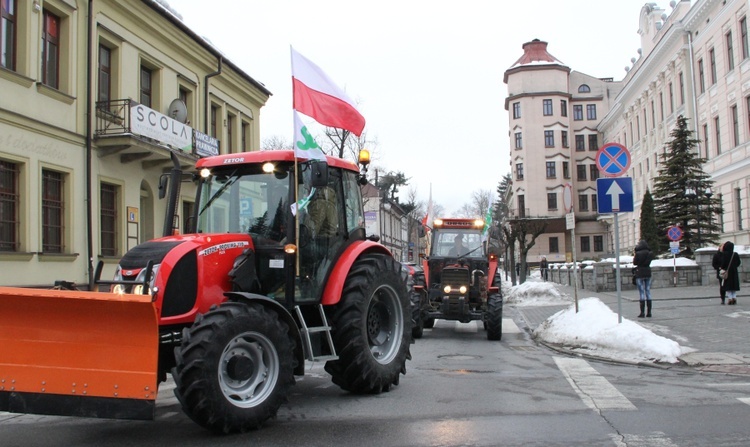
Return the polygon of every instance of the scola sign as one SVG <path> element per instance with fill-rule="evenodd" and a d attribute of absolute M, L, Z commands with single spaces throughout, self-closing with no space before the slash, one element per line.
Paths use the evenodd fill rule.
<path fill-rule="evenodd" d="M 131 107 L 130 119 L 131 131 L 132 133 L 151 138 L 163 143 L 168 144 L 178 149 L 188 152 L 192 152 L 192 128 L 171 118 L 145 106 L 140 104 L 136 104 Z"/>

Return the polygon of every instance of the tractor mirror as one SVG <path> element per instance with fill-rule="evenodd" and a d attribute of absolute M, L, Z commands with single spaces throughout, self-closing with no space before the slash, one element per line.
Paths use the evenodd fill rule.
<path fill-rule="evenodd" d="M 167 186 L 168 184 L 169 176 L 165 174 L 160 176 L 158 186 L 158 196 L 160 200 L 165 198 L 165 197 L 167 193 Z"/>
<path fill-rule="evenodd" d="M 328 185 L 328 165 L 326 161 L 314 160 L 310 161 L 311 173 L 311 187 L 323 187 Z"/>

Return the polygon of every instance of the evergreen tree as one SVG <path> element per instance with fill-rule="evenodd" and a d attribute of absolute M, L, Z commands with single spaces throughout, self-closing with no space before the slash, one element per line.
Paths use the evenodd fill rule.
<path fill-rule="evenodd" d="M 654 203 L 652 196 L 648 188 L 642 200 L 640 219 L 640 231 L 641 239 L 645 240 L 653 252 L 658 254 L 662 250 L 661 243 L 661 236 L 660 236 L 655 214 Z"/>
<path fill-rule="evenodd" d="M 667 228 L 673 225 L 681 225 L 683 232 L 682 247 L 692 253 L 701 245 L 716 243 L 720 229 L 716 217 L 721 211 L 721 204 L 718 197 L 706 194 L 713 186 L 713 182 L 703 170 L 703 164 L 707 161 L 699 156 L 696 146 L 701 141 L 692 138 L 693 131 L 688 128 L 687 119 L 680 115 L 671 134 L 671 140 L 667 142 L 665 151 L 661 156 L 661 162 L 658 176 L 655 180 L 653 196 L 655 202 L 656 222 L 663 246 L 667 246 L 668 242 L 666 235 Z M 697 195 L 689 196 L 685 194 L 688 189 L 697 190 Z"/>
<path fill-rule="evenodd" d="M 502 178 L 497 188 L 497 199 L 494 205 L 493 213 L 493 221 L 499 230 L 500 242 L 504 249 L 504 267 L 506 274 L 510 274 L 512 282 L 516 284 L 515 271 L 513 267 L 515 264 L 515 241 L 517 236 L 515 230 L 508 225 L 508 220 L 510 213 L 508 201 L 509 199 L 508 194 L 512 187 L 512 178 L 510 173 L 506 173 Z"/>
<path fill-rule="evenodd" d="M 512 178 L 510 173 L 504 175 L 497 187 L 497 199 L 494 205 L 494 209 L 493 222 L 501 223 L 505 221 L 509 214 L 509 207 L 507 201 L 508 199 L 507 194 L 512 185 Z"/>

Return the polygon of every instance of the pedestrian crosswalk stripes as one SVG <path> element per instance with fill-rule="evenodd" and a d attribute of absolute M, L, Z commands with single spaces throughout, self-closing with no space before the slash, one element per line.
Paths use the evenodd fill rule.
<path fill-rule="evenodd" d="M 637 408 L 621 393 L 583 359 L 578 359 L 558 357 L 554 357 L 554 361 L 565 377 L 584 403 L 590 408 L 596 411 L 607 410 L 637 410 Z"/>

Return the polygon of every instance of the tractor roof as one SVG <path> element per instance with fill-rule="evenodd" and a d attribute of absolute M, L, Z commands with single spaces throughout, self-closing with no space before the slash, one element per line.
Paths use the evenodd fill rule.
<path fill-rule="evenodd" d="M 259 151 L 225 154 L 203 158 L 197 161 L 196 166 L 197 169 L 239 164 L 253 164 L 269 162 L 293 162 L 295 159 L 294 151 L 290 150 L 275 150 L 271 151 Z M 341 168 L 356 172 L 359 172 L 357 165 L 350 161 L 329 156 L 327 155 L 326 160 L 329 166 Z M 303 158 L 296 158 L 300 161 L 306 161 L 309 159 Z"/>

